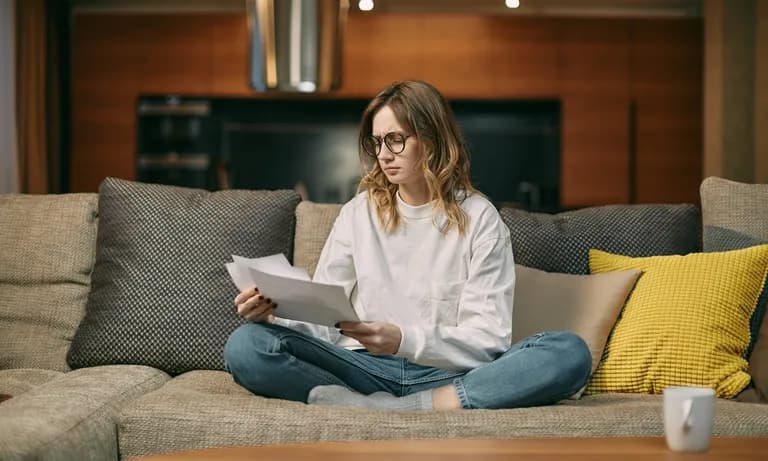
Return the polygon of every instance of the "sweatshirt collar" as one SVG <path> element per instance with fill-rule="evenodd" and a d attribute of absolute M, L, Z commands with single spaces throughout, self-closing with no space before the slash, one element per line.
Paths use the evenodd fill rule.
<path fill-rule="evenodd" d="M 433 207 L 436 201 L 432 201 L 422 205 L 412 206 L 403 201 L 398 191 L 396 195 L 398 211 L 400 215 L 406 218 L 415 219 L 431 217 L 433 216 Z"/>

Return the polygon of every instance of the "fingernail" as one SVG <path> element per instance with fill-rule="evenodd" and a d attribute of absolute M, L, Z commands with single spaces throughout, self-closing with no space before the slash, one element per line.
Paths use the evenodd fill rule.
<path fill-rule="evenodd" d="M 254 286 L 254 291 L 258 292 L 258 287 Z"/>
<path fill-rule="evenodd" d="M 263 295 L 259 295 L 258 298 L 259 300 L 263 300 L 264 299 Z"/>

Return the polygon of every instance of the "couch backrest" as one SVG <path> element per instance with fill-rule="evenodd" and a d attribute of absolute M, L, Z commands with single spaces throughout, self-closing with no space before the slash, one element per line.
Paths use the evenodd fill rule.
<path fill-rule="evenodd" d="M 66 354 L 75 332 L 83 316 L 90 285 L 90 276 L 94 263 L 97 220 L 97 194 L 36 195 L 0 194 L 0 369 L 21 368 L 37 368 L 61 371 L 67 371 Z"/>
<path fill-rule="evenodd" d="M 301 201 L 296 208 L 296 220 L 294 250 L 294 265 L 306 269 L 311 276 L 313 275 L 321 252 L 326 240 L 341 209 L 342 204 L 324 204 L 307 201 Z"/>
<path fill-rule="evenodd" d="M 600 206 L 556 214 L 539 214 L 511 208 L 501 208 L 500 215 L 511 231 L 516 263 L 552 272 L 588 274 L 588 249 L 596 248 L 632 256 L 645 256 L 669 254 L 685 254 L 701 250 L 701 228 L 699 211 L 695 206 L 686 204 L 674 205 L 622 205 Z M 296 210 L 296 232 L 294 246 L 294 264 L 307 269 L 311 275 L 314 271 L 325 241 L 341 208 L 339 204 L 321 204 L 305 201 L 299 204 Z"/>
<path fill-rule="evenodd" d="M 768 184 L 747 184 L 716 177 L 708 177 L 701 183 L 700 190 L 702 209 L 703 233 L 703 249 L 707 252 L 717 252 L 749 247 L 768 243 Z M 752 385 L 738 396 L 740 401 L 768 403 L 768 316 L 765 312 L 768 308 L 768 285 L 764 282 L 762 294 L 752 317 L 753 349 L 750 355 L 748 372 L 752 378 Z"/>
<path fill-rule="evenodd" d="M 691 204 L 637 204 L 633 205 L 608 205 L 591 207 L 554 214 L 535 213 L 513 208 L 504 208 L 500 210 L 501 217 L 510 230 L 513 249 L 516 263 L 550 272 L 580 274 L 589 274 L 589 249 L 597 249 L 612 253 L 635 257 L 670 255 L 676 254 L 681 255 L 701 251 L 701 221 L 699 209 Z"/>

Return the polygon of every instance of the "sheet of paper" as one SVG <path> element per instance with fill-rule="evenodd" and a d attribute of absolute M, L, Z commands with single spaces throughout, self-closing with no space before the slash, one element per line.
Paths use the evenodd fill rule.
<path fill-rule="evenodd" d="M 281 253 L 261 258 L 256 258 L 250 259 L 235 255 L 232 256 L 234 263 L 244 268 L 249 267 L 269 274 L 308 281 L 312 279 L 305 269 L 291 266 L 286 257 Z"/>
<path fill-rule="evenodd" d="M 279 305 L 276 312 L 279 317 L 334 327 L 338 321 L 360 321 L 349 299 L 341 286 L 311 282 L 306 270 L 292 267 L 282 254 L 262 258 L 251 259 L 233 255 L 233 262 L 225 264 L 227 270 L 238 289 L 242 291 L 256 286 Z"/>
<path fill-rule="evenodd" d="M 233 262 L 229 263 L 226 263 L 225 266 L 229 274 L 236 287 L 241 291 L 254 287 L 254 283 L 251 281 L 250 276 L 245 268 L 240 266 Z"/>
<path fill-rule="evenodd" d="M 341 286 L 317 283 L 272 275 L 248 266 L 248 271 L 253 284 L 278 304 L 275 314 L 280 317 L 323 325 L 332 326 L 341 321 L 360 321 L 349 299 Z"/>

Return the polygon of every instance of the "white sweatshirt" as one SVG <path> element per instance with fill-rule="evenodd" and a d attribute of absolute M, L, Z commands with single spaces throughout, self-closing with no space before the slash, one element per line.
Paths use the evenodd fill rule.
<path fill-rule="evenodd" d="M 361 321 L 388 322 L 400 327 L 402 334 L 398 355 L 418 364 L 453 370 L 466 371 L 492 361 L 510 346 L 512 309 L 515 279 L 513 255 L 508 229 L 491 203 L 479 195 L 471 195 L 460 205 L 470 218 L 464 237 L 455 228 L 443 235 L 433 221 L 433 203 L 412 207 L 397 197 L 401 219 L 400 227 L 392 234 L 384 230 L 364 191 L 343 206 L 321 254 L 313 281 L 343 285 Z M 349 348 L 363 348 L 356 340 L 339 334 L 336 329 L 278 318 L 275 322 Z"/>

